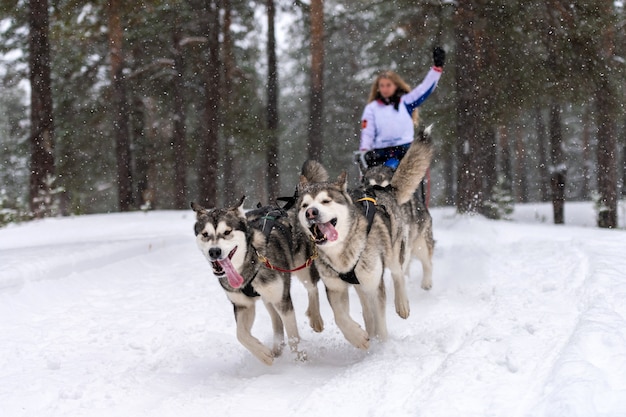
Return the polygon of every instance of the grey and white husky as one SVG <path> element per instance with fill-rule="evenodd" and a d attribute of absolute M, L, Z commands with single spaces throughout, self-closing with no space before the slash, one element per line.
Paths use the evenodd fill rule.
<path fill-rule="evenodd" d="M 299 230 L 294 231 L 287 214 L 277 207 L 267 206 L 244 212 L 242 198 L 238 205 L 228 208 L 206 209 L 192 202 L 191 207 L 196 213 L 195 234 L 198 247 L 210 263 L 213 271 L 234 307 L 238 341 L 265 364 L 271 365 L 275 357 L 281 354 L 284 343 L 284 335 L 286 331 L 289 346 L 299 359 L 306 359 L 306 354 L 297 349 L 300 338 L 290 292 L 291 273 L 295 272 L 304 284 L 309 294 L 309 307 L 307 311 L 312 329 L 321 332 L 323 325 L 319 310 L 319 296 L 316 284 L 319 279 L 316 269 L 311 267 L 315 247 Z M 250 333 L 255 317 L 255 303 L 260 297 L 270 314 L 274 335 L 273 348 L 269 348 Z"/>
<path fill-rule="evenodd" d="M 432 259 L 435 241 L 434 242 L 432 227 L 432 218 L 424 202 L 417 193 L 414 193 L 408 201 L 401 205 L 404 225 L 409 229 L 409 242 L 411 242 L 412 255 L 420 261 L 423 270 L 421 286 L 424 290 L 430 290 L 432 287 Z M 391 187 L 391 181 L 395 172 L 390 167 L 382 165 L 378 165 L 364 170 L 362 181 L 362 186 L 366 188 L 372 188 L 377 189 Z M 420 140 L 425 141 L 429 140 L 430 128 L 424 132 L 420 132 Z"/>
<path fill-rule="evenodd" d="M 370 337 L 387 338 L 385 310 L 386 297 L 383 276 L 384 269 L 389 267 L 394 285 L 394 297 L 396 312 L 403 318 L 408 317 L 410 308 L 406 291 L 405 275 L 408 269 L 415 239 L 411 235 L 411 228 L 407 223 L 404 205 L 412 199 L 414 193 L 429 167 L 432 156 L 432 145 L 427 131 L 413 142 L 391 179 L 389 187 L 373 190 L 375 195 L 348 191 L 346 172 L 342 173 L 335 182 L 312 182 L 302 175 L 300 179 L 297 204 L 298 221 L 303 230 L 314 239 L 320 255 L 315 263 L 327 290 L 327 295 L 336 323 L 348 341 L 358 348 L 368 349 Z M 362 306 L 365 330 L 350 316 L 348 291 L 349 285 L 354 285 Z M 373 209 L 377 210 L 371 215 Z"/>

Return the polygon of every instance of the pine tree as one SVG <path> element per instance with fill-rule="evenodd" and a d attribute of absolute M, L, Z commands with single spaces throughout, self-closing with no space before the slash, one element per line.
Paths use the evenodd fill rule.
<path fill-rule="evenodd" d="M 51 79 L 48 2 L 47 0 L 29 0 L 29 21 L 30 25 L 29 40 L 29 52 L 31 95 L 31 123 L 30 200 L 30 209 L 36 217 L 42 217 L 51 214 L 51 207 L 52 201 L 41 199 L 40 195 L 49 193 L 49 183 L 46 179 L 53 176 L 55 171 L 54 156 L 54 123 Z"/>
<path fill-rule="evenodd" d="M 310 97 L 308 135 L 308 158 L 321 161 L 323 156 L 324 143 L 323 142 L 323 133 L 324 95 L 324 0 L 311 0 L 310 13 L 311 36 L 310 37 L 311 52 Z"/>

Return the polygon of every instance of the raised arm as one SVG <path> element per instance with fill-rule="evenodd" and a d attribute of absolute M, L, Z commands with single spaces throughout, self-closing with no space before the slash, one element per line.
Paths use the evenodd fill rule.
<path fill-rule="evenodd" d="M 433 56 L 434 66 L 429 71 L 421 83 L 411 91 L 403 97 L 403 101 L 409 113 L 412 114 L 413 110 L 425 101 L 435 89 L 442 74 L 444 63 L 445 65 L 445 51 L 439 47 L 433 49 Z"/>

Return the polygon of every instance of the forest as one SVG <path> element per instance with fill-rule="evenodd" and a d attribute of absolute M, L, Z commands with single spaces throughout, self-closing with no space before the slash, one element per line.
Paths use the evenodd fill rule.
<path fill-rule="evenodd" d="M 0 0 L 0 224 L 38 217 L 155 209 L 187 209 L 191 200 L 208 207 L 232 204 L 244 194 L 250 206 L 293 194 L 302 162 L 309 158 L 320 160 L 334 176 L 346 169 L 352 185 L 359 180 L 352 153 L 359 148 L 360 119 L 371 84 L 379 71 L 392 68 L 414 87 L 432 66 L 432 49 L 440 45 L 448 55 L 439 87 L 420 108 L 420 125 L 432 125 L 436 151 L 430 174 L 431 206 L 454 205 L 459 213 L 479 213 L 497 219 L 502 203 L 553 202 L 555 223 L 562 223 L 567 201 L 594 200 L 598 227 L 617 228 L 618 202 L 626 196 L 626 18 L 623 1 L 507 0 L 188 0 L 152 1 Z"/>

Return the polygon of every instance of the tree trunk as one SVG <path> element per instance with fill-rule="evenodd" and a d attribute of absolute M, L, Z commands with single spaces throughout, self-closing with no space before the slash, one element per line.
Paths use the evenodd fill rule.
<path fill-rule="evenodd" d="M 129 211 L 133 204 L 133 199 L 130 140 L 129 123 L 129 108 L 126 96 L 125 80 L 123 71 L 125 64 L 123 54 L 123 30 L 121 22 L 121 0 L 108 0 L 108 10 L 109 50 L 111 65 L 112 98 L 113 128 L 116 147 L 118 194 L 118 202 L 120 211 Z"/>
<path fill-rule="evenodd" d="M 50 180 L 54 174 L 54 135 L 53 108 L 51 88 L 50 51 L 48 34 L 49 30 L 48 0 L 29 0 L 30 11 L 29 20 L 30 27 L 29 38 L 29 56 L 31 95 L 31 126 L 30 141 L 31 149 L 30 172 L 29 201 L 30 209 L 34 216 L 39 218 L 50 214 L 52 201 L 50 199 Z"/>
<path fill-rule="evenodd" d="M 485 198 L 491 200 L 493 196 L 493 191 L 498 181 L 497 158 L 497 146 L 495 129 L 491 128 L 486 128 L 483 133 L 485 153 L 482 164 L 484 168 L 485 179 L 484 183 L 485 187 L 484 188 Z"/>
<path fill-rule="evenodd" d="M 613 73 L 613 57 L 615 53 L 615 30 L 613 26 L 609 25 L 602 29 L 600 41 L 603 47 L 598 52 L 596 75 L 596 88 L 595 92 L 598 144 L 597 151 L 598 173 L 597 177 L 599 198 L 598 226 L 602 228 L 614 228 L 618 227 L 617 210 L 617 143 L 615 119 L 616 109 L 619 107 L 615 88 L 610 84 Z M 613 9 L 613 1 L 605 0 L 601 4 L 600 11 L 605 14 L 610 14 Z"/>
<path fill-rule="evenodd" d="M 622 130 L 621 134 L 622 144 L 622 167 L 621 165 L 622 173 L 622 183 L 621 194 L 622 198 L 626 198 L 626 119 L 625 119 Z"/>
<path fill-rule="evenodd" d="M 582 181 L 580 195 L 581 200 L 589 200 L 590 196 L 590 168 L 591 162 L 590 135 L 590 127 L 589 112 L 586 108 L 583 113 L 582 124 L 582 131 L 581 135 L 582 145 Z"/>
<path fill-rule="evenodd" d="M 207 45 L 206 67 L 204 77 L 205 104 L 202 122 L 202 145 L 200 150 L 199 185 L 199 196 L 202 203 L 208 207 L 214 207 L 218 204 L 217 197 L 218 180 L 217 175 L 217 166 L 219 159 L 218 139 L 219 135 L 219 105 L 220 99 L 219 95 L 220 75 L 219 44 L 219 13 L 217 0 L 205 0 L 205 33 L 208 40 Z"/>
<path fill-rule="evenodd" d="M 563 153 L 563 141 L 561 127 L 561 109 L 559 103 L 553 103 L 551 107 L 549 126 L 550 133 L 551 149 L 550 148 L 551 164 L 550 168 L 551 176 L 552 204 L 553 204 L 554 224 L 564 224 L 564 210 L 565 192 L 566 174 L 567 170 Z"/>
<path fill-rule="evenodd" d="M 222 0 L 223 13 L 222 36 L 222 70 L 223 80 L 221 84 L 220 105 L 220 110 L 223 120 L 227 120 L 227 114 L 229 110 L 237 106 L 234 88 L 234 81 L 236 66 L 233 48 L 233 42 L 231 34 L 232 16 L 233 12 L 232 8 L 232 4 L 230 0 Z M 236 140 L 232 129 L 225 129 L 226 131 L 223 143 L 223 154 L 220 158 L 223 163 L 224 186 L 222 195 L 227 202 L 235 201 L 245 194 L 241 189 L 241 182 L 237 180 L 243 174 L 241 169 L 236 169 L 242 165 L 237 163 L 238 153 L 236 145 Z"/>
<path fill-rule="evenodd" d="M 499 128 L 499 132 L 500 162 L 500 171 L 503 179 L 502 188 L 508 192 L 512 194 L 512 161 L 510 148 L 509 143 L 508 132 L 505 126 L 501 125 Z"/>
<path fill-rule="evenodd" d="M 323 152 L 323 85 L 324 57 L 324 32 L 323 27 L 324 21 L 323 0 L 311 0 L 310 10 L 311 28 L 311 70 L 310 113 L 308 129 L 308 158 L 321 161 Z"/>
<path fill-rule="evenodd" d="M 458 172 L 457 209 L 460 213 L 475 212 L 480 212 L 483 204 L 483 195 L 482 176 L 480 164 L 480 128 L 481 118 L 480 101 L 476 96 L 476 88 L 478 84 L 478 72 L 477 57 L 480 52 L 478 46 L 479 42 L 477 32 L 473 25 L 478 17 L 471 0 L 458 0 L 455 19 L 456 55 L 456 84 L 457 94 L 456 117 L 457 151 L 459 161 L 457 167 Z"/>
<path fill-rule="evenodd" d="M 278 73 L 276 53 L 275 22 L 275 7 L 274 0 L 267 0 L 268 36 L 267 43 L 268 73 L 267 96 L 267 120 L 268 140 L 266 154 L 268 168 L 267 183 L 268 197 L 272 199 L 278 197 L 280 192 L 280 182 L 278 162 L 279 143 L 278 142 L 278 125 L 279 121 L 278 108 Z"/>
<path fill-rule="evenodd" d="M 178 22 L 173 32 L 174 72 L 174 76 L 172 85 L 173 97 L 174 115 L 172 139 L 172 146 L 174 154 L 174 177 L 173 181 L 174 189 L 174 209 L 183 209 L 188 207 L 187 194 L 187 180 L 186 175 L 187 157 L 186 128 L 186 107 L 184 87 L 184 70 L 185 64 L 184 55 L 180 44 L 181 38 L 180 28 Z"/>
<path fill-rule="evenodd" d="M 442 152 L 443 154 L 443 165 L 444 187 L 444 205 L 455 205 L 455 191 L 454 160 L 454 144 L 449 141 L 444 141 Z"/>
<path fill-rule="evenodd" d="M 540 198 L 542 202 L 546 202 L 550 201 L 549 182 L 550 182 L 548 168 L 548 164 L 546 156 L 547 154 L 547 147 L 546 130 L 541 109 L 536 106 L 535 115 L 535 119 L 537 135 L 538 151 L 538 162 L 537 166 L 539 177 Z"/>
<path fill-rule="evenodd" d="M 517 202 L 527 203 L 529 199 L 528 190 L 528 181 L 527 176 L 526 155 L 523 135 L 520 127 L 516 127 L 515 130 L 516 158 L 516 166 Z"/>
<path fill-rule="evenodd" d="M 135 197 L 136 201 L 140 202 L 144 206 L 148 206 L 154 208 L 152 194 L 149 190 L 149 180 L 148 176 L 150 148 L 145 129 L 145 121 L 146 119 L 144 103 L 138 95 L 133 100 L 131 116 L 132 136 L 136 158 L 135 159 L 135 166 L 134 175 L 137 191 Z"/>
<path fill-rule="evenodd" d="M 614 110 L 617 106 L 614 94 L 609 85 L 608 80 L 603 79 L 599 81 L 596 93 L 596 97 L 598 136 L 597 161 L 598 163 L 598 187 L 599 199 L 598 226 L 602 228 L 617 228 L 617 160 L 616 156 L 617 148 L 616 134 L 615 127 L 612 115 Z"/>

